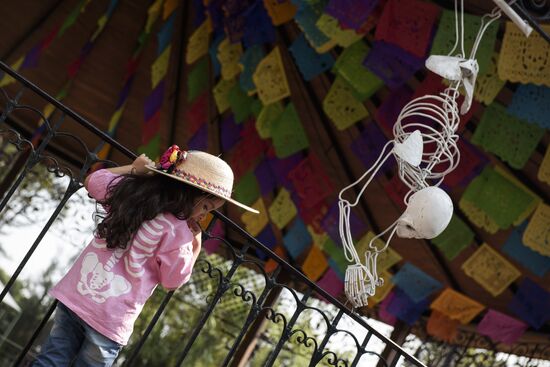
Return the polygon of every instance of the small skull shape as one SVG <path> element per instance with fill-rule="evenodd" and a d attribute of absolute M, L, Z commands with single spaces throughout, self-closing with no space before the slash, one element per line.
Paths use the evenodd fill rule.
<path fill-rule="evenodd" d="M 453 213 L 453 205 L 451 200 L 447 193 L 438 187 L 427 187 L 415 193 L 411 196 L 406 210 L 397 222 L 397 234 L 399 237 L 406 238 L 431 239 L 437 237 L 446 228 L 450 221 Z"/>

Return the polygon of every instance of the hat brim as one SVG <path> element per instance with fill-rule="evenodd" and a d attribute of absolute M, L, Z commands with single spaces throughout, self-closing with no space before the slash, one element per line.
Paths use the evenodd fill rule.
<path fill-rule="evenodd" d="M 213 195 L 227 201 L 244 209 L 255 214 L 259 214 L 259 211 L 235 200 L 234 199 L 225 197 L 217 193 L 199 185 L 195 183 L 184 179 L 178 176 L 159 170 L 155 167 L 146 165 L 145 167 L 150 170 L 156 173 L 159 173 L 172 178 L 180 181 L 184 183 L 195 187 L 203 191 Z"/>

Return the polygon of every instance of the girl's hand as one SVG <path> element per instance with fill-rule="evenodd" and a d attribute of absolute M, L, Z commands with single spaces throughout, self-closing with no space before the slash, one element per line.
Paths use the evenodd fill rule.
<path fill-rule="evenodd" d="M 132 166 L 132 173 L 142 175 L 143 175 L 153 172 L 149 170 L 144 166 L 154 166 L 154 162 L 148 157 L 144 154 L 142 154 L 139 156 L 133 161 Z"/>

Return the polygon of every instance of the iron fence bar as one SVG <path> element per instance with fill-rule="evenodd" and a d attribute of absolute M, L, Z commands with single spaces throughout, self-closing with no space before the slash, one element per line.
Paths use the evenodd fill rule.
<path fill-rule="evenodd" d="M 356 367 L 359 361 L 365 353 L 365 349 L 372 335 L 373 334 L 369 331 L 365 337 L 361 345 L 361 349 L 359 349 L 350 367 Z"/>
<path fill-rule="evenodd" d="M 176 366 L 181 366 L 187 355 L 192 345 L 197 337 L 219 301 L 224 293 L 230 288 L 230 284 L 229 280 L 232 278 L 238 267 L 242 264 L 244 254 L 248 248 L 248 246 L 244 246 L 241 250 L 241 254 L 237 255 L 228 273 L 224 276 L 220 273 L 220 282 L 213 298 L 205 313 L 202 316 L 197 322 L 195 327 L 177 361 Z"/>
<path fill-rule="evenodd" d="M 313 354 L 309 366 L 312 367 L 316 366 L 324 357 L 323 351 L 327 343 L 330 338 L 334 333 L 340 320 L 343 315 L 343 311 L 341 308 L 338 313 L 332 322 L 328 326 L 324 337 L 317 349 Z"/>
<path fill-rule="evenodd" d="M 396 352 L 392 357 L 391 363 L 390 363 L 389 367 L 395 367 L 400 358 L 401 358 L 402 354 L 398 351 L 396 351 Z M 387 362 L 386 363 L 387 365 Z"/>
<path fill-rule="evenodd" d="M 39 335 L 49 320 L 55 309 L 58 303 L 59 302 L 55 299 L 52 303 L 50 307 L 42 319 L 39 325 L 35 330 L 33 334 L 20 353 L 17 359 L 12 366 L 19 366 Z"/>

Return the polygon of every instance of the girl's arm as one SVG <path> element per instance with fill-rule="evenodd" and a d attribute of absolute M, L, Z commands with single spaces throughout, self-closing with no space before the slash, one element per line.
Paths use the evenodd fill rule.
<path fill-rule="evenodd" d="M 126 165 L 117 167 L 107 168 L 108 171 L 115 174 L 132 174 L 143 175 L 148 174 L 153 171 L 151 171 L 144 167 L 147 165 L 154 165 L 153 161 L 144 154 L 139 155 L 130 165 Z M 85 180 L 84 184 L 87 190 L 88 188 L 88 182 L 90 175 L 88 175 Z"/>

